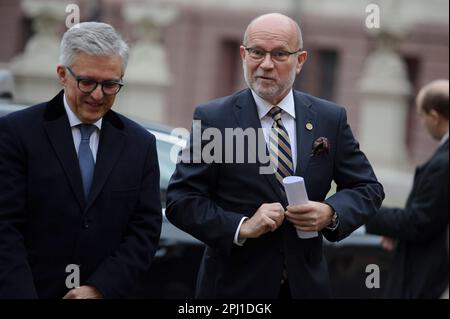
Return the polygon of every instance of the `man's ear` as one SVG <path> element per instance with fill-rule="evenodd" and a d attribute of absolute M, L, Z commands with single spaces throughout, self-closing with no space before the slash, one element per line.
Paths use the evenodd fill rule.
<path fill-rule="evenodd" d="M 56 70 L 57 72 L 59 83 L 63 86 L 65 86 L 66 80 L 66 68 L 62 65 L 58 65 Z"/>
<path fill-rule="evenodd" d="M 244 46 L 241 45 L 240 48 L 240 55 L 242 60 L 246 59 L 245 58 L 246 53 L 247 53 Z"/>
<path fill-rule="evenodd" d="M 308 55 L 306 51 L 301 51 L 297 57 L 297 60 L 296 73 L 299 74 L 302 68 L 304 63 L 306 62 Z"/>
<path fill-rule="evenodd" d="M 429 118 L 430 116 L 432 120 L 435 125 L 438 125 L 441 119 L 441 117 L 437 111 L 433 109 L 432 108 L 428 114 Z"/>

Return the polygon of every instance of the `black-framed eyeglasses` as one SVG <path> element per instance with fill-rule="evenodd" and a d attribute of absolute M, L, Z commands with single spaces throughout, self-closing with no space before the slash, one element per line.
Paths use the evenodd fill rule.
<path fill-rule="evenodd" d="M 110 80 L 97 81 L 93 79 L 88 77 L 78 76 L 74 74 L 70 67 L 66 66 L 65 68 L 69 71 L 70 74 L 74 77 L 77 82 L 78 87 L 80 91 L 86 94 L 91 94 L 97 87 L 100 83 L 102 91 L 105 95 L 114 95 L 118 93 L 124 84 L 124 83 L 120 81 Z"/>
<path fill-rule="evenodd" d="M 271 51 L 267 51 L 263 49 L 254 47 L 249 47 L 243 46 L 248 53 L 251 58 L 257 61 L 261 60 L 265 58 L 267 54 L 270 54 L 272 60 L 279 62 L 284 62 L 288 60 L 291 55 L 298 53 L 302 51 L 302 49 L 292 52 L 280 49 L 276 49 Z"/>

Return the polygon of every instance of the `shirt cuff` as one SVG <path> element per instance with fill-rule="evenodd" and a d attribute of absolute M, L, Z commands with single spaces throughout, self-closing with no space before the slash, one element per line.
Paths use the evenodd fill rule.
<path fill-rule="evenodd" d="M 237 228 L 234 238 L 234 244 L 238 245 L 239 246 L 243 246 L 246 241 L 246 238 L 240 239 L 239 236 L 240 229 L 243 222 L 249 218 L 247 217 L 243 217 L 240 222 Z"/>

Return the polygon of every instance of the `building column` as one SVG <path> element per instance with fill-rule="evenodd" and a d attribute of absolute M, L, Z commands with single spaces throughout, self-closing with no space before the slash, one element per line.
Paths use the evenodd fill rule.
<path fill-rule="evenodd" d="M 13 59 L 10 64 L 10 69 L 14 76 L 15 84 L 16 102 L 29 105 L 48 100 L 51 95 L 57 93 L 61 88 L 57 80 L 56 67 L 58 62 L 59 44 L 59 40 L 56 34 L 56 30 L 64 23 L 66 3 L 44 0 L 22 0 L 21 4 L 24 14 L 32 20 L 33 29 L 35 33 L 27 42 L 24 52 Z"/>
<path fill-rule="evenodd" d="M 413 170 L 407 157 L 406 146 L 406 141 L 408 113 L 410 107 L 409 103 L 412 92 L 412 87 L 408 77 L 406 64 L 398 52 L 397 47 L 403 34 L 406 30 L 407 24 L 390 24 L 382 21 L 381 29 L 376 32 L 376 48 L 367 58 L 360 82 L 361 105 L 360 118 L 360 138 L 361 146 L 369 159 L 379 180 L 382 184 L 386 195 L 383 205 L 402 207 L 405 203 L 413 181 Z M 381 13 L 385 18 L 396 13 L 401 13 L 402 3 L 397 3 L 395 7 L 383 6 Z M 400 19 L 387 21 L 399 21 Z"/>
<path fill-rule="evenodd" d="M 370 159 L 377 164 L 394 168 L 402 168 L 408 163 L 406 153 L 407 118 L 409 109 L 409 100 L 411 93 L 411 86 L 407 74 L 406 64 L 395 50 L 395 41 L 389 34 L 383 33 L 379 35 L 377 48 L 367 59 L 360 84 L 361 100 L 361 107 L 360 138 L 366 152 Z"/>
<path fill-rule="evenodd" d="M 145 3 L 124 3 L 122 12 L 126 21 L 134 26 L 134 35 L 137 41 L 131 46 L 129 63 L 125 75 L 124 80 L 126 87 L 121 91 L 115 104 L 116 109 L 120 112 L 136 118 L 161 122 L 166 122 L 166 116 L 165 110 L 166 102 L 166 93 L 171 81 L 166 51 L 160 40 L 161 29 L 166 26 L 174 20 L 177 14 L 174 8 L 153 3 L 143 2 Z"/>

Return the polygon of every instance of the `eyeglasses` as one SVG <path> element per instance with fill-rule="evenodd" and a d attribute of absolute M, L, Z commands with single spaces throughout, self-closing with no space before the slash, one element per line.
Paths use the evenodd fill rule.
<path fill-rule="evenodd" d="M 284 62 L 288 60 L 290 56 L 297 53 L 302 51 L 302 49 L 300 49 L 294 52 L 290 52 L 285 50 L 277 49 L 271 51 L 267 51 L 263 49 L 246 47 L 244 46 L 245 49 L 248 53 L 250 57 L 254 60 L 258 61 L 264 59 L 268 53 L 269 53 L 272 59 L 278 62 Z"/>
<path fill-rule="evenodd" d="M 80 91 L 86 94 L 91 94 L 97 87 L 100 83 L 102 91 L 105 95 L 113 95 L 117 94 L 124 85 L 121 81 L 107 80 L 101 81 L 97 81 L 91 78 L 79 76 L 75 75 L 71 68 L 66 66 L 66 68 L 69 72 L 75 79 L 77 82 L 78 87 Z"/>

